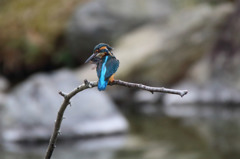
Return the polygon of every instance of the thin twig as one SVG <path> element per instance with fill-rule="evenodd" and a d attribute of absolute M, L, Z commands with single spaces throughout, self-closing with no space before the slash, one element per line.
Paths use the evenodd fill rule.
<path fill-rule="evenodd" d="M 112 85 L 119 85 L 127 87 L 136 88 L 144 90 L 149 91 L 152 93 L 157 92 L 166 93 L 180 95 L 182 97 L 188 93 L 188 91 L 186 90 L 180 90 L 170 89 L 162 87 L 155 87 L 147 86 L 142 84 L 134 83 L 127 82 L 119 80 L 116 80 L 109 84 Z"/>
<path fill-rule="evenodd" d="M 86 80 L 84 80 L 84 84 L 81 85 L 76 88 L 71 92 L 68 94 L 62 93 L 64 92 L 59 92 L 59 93 L 64 99 L 64 100 L 58 112 L 56 122 L 55 120 L 55 125 L 53 133 L 50 139 L 48 147 L 46 152 L 45 159 L 51 159 L 52 154 L 56 146 L 56 143 L 58 135 L 60 135 L 60 129 L 63 118 L 64 119 L 63 115 L 64 115 L 65 110 L 70 103 L 70 99 L 75 95 L 80 92 L 86 89 L 96 87 L 98 83 L 97 81 L 89 82 Z M 162 87 L 155 87 L 147 86 L 142 84 L 134 83 L 127 82 L 119 80 L 116 80 L 111 83 L 108 84 L 111 85 L 118 85 L 127 87 L 132 88 L 136 88 L 144 90 L 149 91 L 152 93 L 157 92 L 174 94 L 179 95 L 182 97 L 188 93 L 188 91 L 186 90 L 179 90 L 169 89 Z"/>

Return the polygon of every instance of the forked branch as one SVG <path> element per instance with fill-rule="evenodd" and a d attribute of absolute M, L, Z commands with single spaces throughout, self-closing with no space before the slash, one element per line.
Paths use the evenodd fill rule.
<path fill-rule="evenodd" d="M 84 80 L 84 83 L 73 90 L 73 91 L 68 94 L 62 93 L 64 92 L 59 92 L 60 95 L 63 96 L 64 100 L 58 112 L 57 118 L 55 122 L 55 125 L 53 133 L 50 139 L 48 147 L 46 152 L 45 159 L 51 159 L 52 154 L 56 145 L 57 138 L 60 133 L 60 129 L 63 118 L 63 113 L 64 115 L 65 110 L 70 103 L 70 100 L 73 96 L 82 91 L 89 88 L 96 87 L 98 83 L 97 81 L 89 82 L 86 80 Z M 169 89 L 162 87 L 154 87 L 148 86 L 141 84 L 135 83 L 131 83 L 119 80 L 116 80 L 108 85 L 118 85 L 127 87 L 132 88 L 136 88 L 144 90 L 149 91 L 152 93 L 157 92 L 174 94 L 179 95 L 182 97 L 188 93 L 188 91 L 186 90 L 179 90 Z"/>

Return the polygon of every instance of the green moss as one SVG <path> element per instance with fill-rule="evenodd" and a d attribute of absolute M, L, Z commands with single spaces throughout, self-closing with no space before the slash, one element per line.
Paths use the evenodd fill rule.
<path fill-rule="evenodd" d="M 53 63 L 57 65 L 62 64 L 69 67 L 74 67 L 74 59 L 69 52 L 69 50 L 67 48 L 63 48 L 58 51 L 56 53 L 53 57 L 52 55 L 52 59 Z"/>
<path fill-rule="evenodd" d="M 74 0 L 67 1 L 63 0 L 53 0 L 49 1 L 45 0 L 39 1 L 25 0 L 17 1 L 13 0 L 9 0 L 9 2 L 2 6 L 0 12 L 0 26 L 1 30 L 4 29 L 5 34 L 14 36 L 13 33 L 19 32 L 17 35 L 31 31 L 35 31 L 39 33 L 47 41 L 52 41 L 56 35 L 60 33 L 64 29 L 66 22 L 74 7 L 74 5 L 80 1 Z"/>
<path fill-rule="evenodd" d="M 40 54 L 40 48 L 34 44 L 26 42 L 25 42 L 23 50 L 24 54 L 23 53 L 24 57 L 24 60 L 26 64 L 31 64 L 38 60 L 38 58 Z"/>
<path fill-rule="evenodd" d="M 11 58 L 19 57 L 18 59 L 14 59 L 15 62 L 16 67 L 29 67 L 28 64 L 38 62 L 40 57 L 44 62 L 44 58 L 48 58 L 57 54 L 60 46 L 56 46 L 57 38 L 64 34 L 64 30 L 67 22 L 77 4 L 82 2 L 85 0 L 43 0 L 39 1 L 31 0 L 18 0 L 20 1 L 12 0 L 4 0 L 0 2 L 0 55 L 3 60 L 3 64 L 8 64 L 12 60 Z M 7 65 L 2 67 L 4 67 L 10 70 Z M 11 52 L 11 56 L 9 56 L 9 52 Z M 19 63 L 22 66 L 18 66 Z"/>

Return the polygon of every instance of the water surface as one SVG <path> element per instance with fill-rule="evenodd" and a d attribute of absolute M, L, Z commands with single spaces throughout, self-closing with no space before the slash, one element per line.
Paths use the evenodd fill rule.
<path fill-rule="evenodd" d="M 199 105 L 197 106 L 175 106 L 165 108 L 165 115 L 161 115 L 137 116 L 128 118 L 131 128 L 130 132 L 128 134 L 116 135 L 91 139 L 71 140 L 70 141 L 58 142 L 56 149 L 55 148 L 53 159 L 176 159 L 224 159 L 228 158 L 235 159 L 240 159 L 240 109 L 236 106 L 213 106 Z M 23 145 L 7 144 L 1 148 L 0 155 L 0 159 L 43 159 L 47 144 L 33 144 Z"/>

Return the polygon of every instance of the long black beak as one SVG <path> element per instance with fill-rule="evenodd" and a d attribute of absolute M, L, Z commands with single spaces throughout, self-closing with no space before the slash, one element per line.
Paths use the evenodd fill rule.
<path fill-rule="evenodd" d="M 93 58 L 97 55 L 95 54 L 93 54 L 84 62 L 87 63 Z"/>

